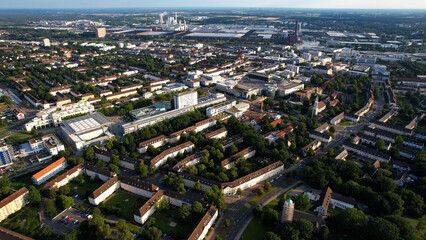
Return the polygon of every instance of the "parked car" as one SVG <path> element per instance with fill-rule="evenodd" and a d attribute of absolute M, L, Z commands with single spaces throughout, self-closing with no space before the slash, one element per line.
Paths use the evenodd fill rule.
<path fill-rule="evenodd" d="M 79 222 L 80 221 L 76 220 L 72 223 L 75 225 L 79 223 Z"/>

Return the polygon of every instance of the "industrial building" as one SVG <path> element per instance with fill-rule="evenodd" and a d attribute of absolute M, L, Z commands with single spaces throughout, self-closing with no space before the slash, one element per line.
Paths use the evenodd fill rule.
<path fill-rule="evenodd" d="M 108 119 L 103 115 L 99 113 L 95 113 L 93 114 L 87 115 L 69 120 L 63 122 L 63 126 L 61 128 L 61 135 L 75 150 L 80 151 L 85 149 L 90 146 L 98 143 L 103 145 L 106 141 L 115 136 L 109 131 L 109 127 L 114 123 Z"/>

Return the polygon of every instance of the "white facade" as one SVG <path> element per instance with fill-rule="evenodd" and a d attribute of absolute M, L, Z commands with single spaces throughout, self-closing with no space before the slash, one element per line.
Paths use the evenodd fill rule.
<path fill-rule="evenodd" d="M 196 91 L 188 91 L 190 92 L 186 92 L 175 94 L 174 97 L 174 105 L 175 109 L 184 108 L 184 107 L 193 106 L 197 104 L 198 104 L 198 95 Z"/>
<path fill-rule="evenodd" d="M 94 199 L 95 198 L 89 197 L 89 202 L 93 205 L 97 205 L 104 201 L 104 200 L 112 194 L 117 190 L 120 188 L 120 181 L 117 181 L 110 187 L 100 195 Z"/>
<path fill-rule="evenodd" d="M 235 106 L 236 105 L 236 101 L 232 100 L 234 101 L 230 101 L 220 104 L 219 105 L 207 108 L 206 113 L 208 117 L 212 117 L 225 111 L 230 108 Z"/>
<path fill-rule="evenodd" d="M 35 185 L 40 185 L 45 182 L 49 179 L 56 175 L 58 173 L 63 170 L 67 167 L 67 163 L 65 160 L 64 162 L 52 169 L 38 178 L 32 177 L 32 180 Z"/>

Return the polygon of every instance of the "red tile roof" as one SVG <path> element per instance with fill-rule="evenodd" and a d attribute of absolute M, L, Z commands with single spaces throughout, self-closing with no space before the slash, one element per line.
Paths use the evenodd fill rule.
<path fill-rule="evenodd" d="M 33 175 L 33 179 L 34 178 L 38 180 L 39 179 L 50 172 L 51 171 L 65 162 L 66 162 L 66 159 L 63 157 L 48 166 L 40 171 Z"/>

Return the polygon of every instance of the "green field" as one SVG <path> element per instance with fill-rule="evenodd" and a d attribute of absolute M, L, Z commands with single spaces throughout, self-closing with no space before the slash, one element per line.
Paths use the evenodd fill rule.
<path fill-rule="evenodd" d="M 160 229 L 164 233 L 166 233 L 171 236 L 175 239 L 185 239 L 187 236 L 191 231 L 195 225 L 195 224 L 198 219 L 197 219 L 193 222 L 185 223 L 181 223 L 179 217 L 178 213 L 178 209 L 174 207 L 171 207 L 170 210 L 164 211 L 156 211 L 151 217 L 151 218 L 155 218 L 156 221 L 155 226 Z M 173 228 L 170 224 L 173 222 L 177 224 Z"/>
<path fill-rule="evenodd" d="M 263 240 L 267 232 L 271 231 L 273 230 L 267 227 L 263 224 L 261 219 L 254 218 L 249 224 L 246 228 L 242 235 L 240 239 L 243 240 Z"/>
<path fill-rule="evenodd" d="M 116 210 L 119 217 L 122 217 L 130 221 L 134 218 L 133 216 L 138 209 L 147 201 L 144 199 L 123 191 L 117 191 L 106 200 L 103 204 L 106 208 L 110 208 L 114 210 L 115 211 Z"/>
<path fill-rule="evenodd" d="M 71 192 L 73 195 L 77 194 L 85 198 L 89 196 L 93 191 L 100 187 L 103 183 L 102 181 L 98 179 L 92 180 L 86 177 L 84 177 L 85 181 L 83 184 L 81 184 L 75 181 L 72 181 L 69 185 Z"/>

